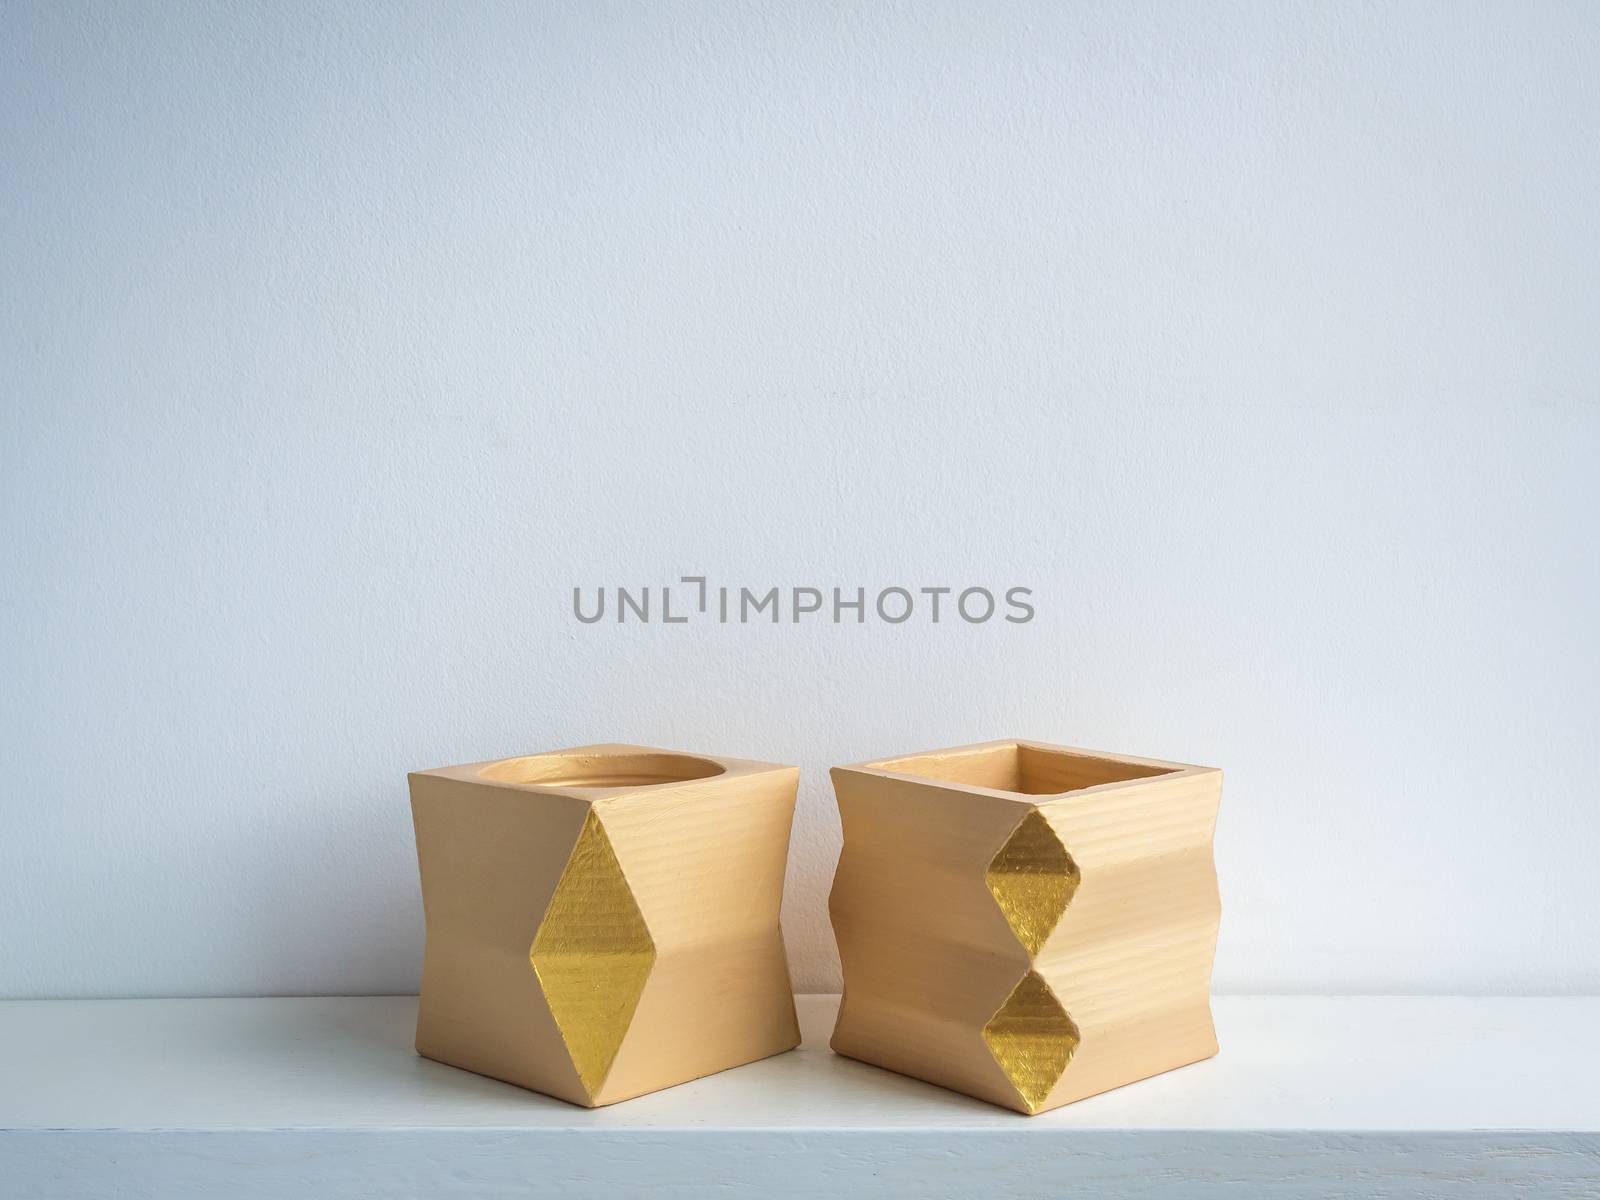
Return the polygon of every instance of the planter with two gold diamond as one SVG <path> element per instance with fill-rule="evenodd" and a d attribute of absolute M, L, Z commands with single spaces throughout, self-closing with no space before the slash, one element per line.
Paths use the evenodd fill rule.
<path fill-rule="evenodd" d="M 842 1054 L 1033 1114 L 1214 1055 L 1217 1048 L 1207 994 L 1220 912 L 1211 843 L 1221 788 L 1220 770 L 1013 740 L 833 768 L 845 843 L 829 903 L 844 973 L 844 998 L 831 1045 Z"/>

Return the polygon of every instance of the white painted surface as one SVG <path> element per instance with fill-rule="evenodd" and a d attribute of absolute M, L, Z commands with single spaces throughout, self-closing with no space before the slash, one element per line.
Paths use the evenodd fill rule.
<path fill-rule="evenodd" d="M 1593 751 L 1600 701 L 1600 567 L 1592 525 L 1600 504 L 1600 170 L 1600 5 L 1478 3 L 597 4 L 4 4 L 0 21 L 0 996 L 414 990 L 422 935 L 403 776 L 407 769 L 613 739 L 795 762 L 805 769 L 786 918 L 799 986 L 836 985 L 823 899 L 838 845 L 826 765 L 999 736 L 1030 736 L 1226 767 L 1218 851 L 1225 910 L 1215 983 L 1223 991 L 1600 991 L 1600 940 L 1593 935 Z M 1032 585 L 1039 615 L 1029 626 L 578 626 L 568 614 L 572 586 L 663 584 L 688 571 L 736 586 Z"/>
<path fill-rule="evenodd" d="M 0 1129 L 526 1128 L 531 1129 L 926 1129 L 1353 1131 L 1411 1132 L 1493 1129 L 1600 1133 L 1600 1089 L 1593 1084 L 1600 1053 L 1600 997 L 1216 997 L 1215 1012 L 1223 1052 L 1213 1059 L 1032 1118 L 835 1055 L 827 1047 L 838 1003 L 834 995 L 797 996 L 804 1042 L 800 1050 L 604 1109 L 589 1110 L 414 1056 L 415 998 L 359 997 L 12 1002 L 0 1004 L 0 1056 L 9 1084 L 0 1096 Z"/>
<path fill-rule="evenodd" d="M 1070 1196 L 1113 1185 L 1127 1195 L 1337 1195 L 1359 1176 L 1375 1195 L 1581 1194 L 1600 1183 L 1600 1094 L 1592 1080 L 1600 1052 L 1600 998 L 1220 997 L 1215 1004 L 1223 1052 L 1218 1058 L 1031 1119 L 833 1055 L 825 1048 L 837 998 L 801 996 L 801 1050 L 610 1108 L 588 1111 L 415 1057 L 409 1049 L 416 1007 L 412 997 L 66 1002 L 0 1004 L 0 1166 L 26 1197 L 67 1182 L 75 1196 L 113 1195 L 132 1181 L 153 1195 L 229 1194 L 376 1195 L 397 1184 L 409 1195 L 579 1194 L 654 1184 L 666 1194 L 703 1194 L 714 1182 L 816 1196 L 818 1187 L 870 1194 L 965 1195 L 1045 1184 Z"/>

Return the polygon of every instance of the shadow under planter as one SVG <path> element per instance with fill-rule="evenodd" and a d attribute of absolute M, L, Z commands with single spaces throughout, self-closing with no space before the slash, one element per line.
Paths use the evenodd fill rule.
<path fill-rule="evenodd" d="M 1211 844 L 1222 784 L 1220 770 L 1009 739 L 832 769 L 845 841 L 829 903 L 844 973 L 844 997 L 831 1045 L 839 1053 L 1032 1114 L 1212 1056 L 1218 1051 L 1209 1005 L 1209 985 L 1220 911 Z"/>
<path fill-rule="evenodd" d="M 426 1057 L 588 1106 L 609 1104 L 788 1050 L 800 1043 L 778 915 L 799 772 L 796 767 L 619 745 L 598 746 L 414 773 L 409 776 L 427 929 L 416 1048 Z"/>

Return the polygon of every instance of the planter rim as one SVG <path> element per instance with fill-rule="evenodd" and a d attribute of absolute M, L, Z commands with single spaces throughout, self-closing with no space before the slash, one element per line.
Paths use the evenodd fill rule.
<path fill-rule="evenodd" d="M 411 772 L 409 776 L 437 776 L 488 787 L 593 801 L 611 797 L 710 785 L 770 772 L 799 770 L 788 765 L 625 743 L 602 743 L 514 755 L 458 765 Z M 691 772 L 682 777 L 612 784 L 587 784 L 576 778 L 526 781 L 489 775 L 493 769 L 532 760 L 588 759 L 676 760 Z"/>
<path fill-rule="evenodd" d="M 1004 799 L 1035 806 L 1065 798 L 1106 792 L 1122 788 L 1191 779 L 1199 775 L 1222 774 L 1218 768 L 1058 744 L 1033 739 L 1012 737 L 949 747 L 939 747 L 902 754 L 882 756 L 867 761 L 831 767 L 830 774 L 857 774 L 889 779 L 966 794 Z M 1090 759 L 1148 769 L 1155 772 L 1091 785 L 1048 792 L 1029 792 L 960 781 L 907 769 L 915 759 L 970 755 L 1010 748 L 1034 750 L 1044 754 Z"/>

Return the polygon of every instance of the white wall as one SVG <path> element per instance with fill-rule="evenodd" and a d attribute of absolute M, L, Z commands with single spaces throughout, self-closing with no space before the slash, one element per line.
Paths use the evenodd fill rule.
<path fill-rule="evenodd" d="M 12 996 L 411 990 L 422 936 L 404 771 L 610 738 L 796 762 L 805 768 L 785 921 L 801 987 L 837 981 L 823 901 L 838 842 L 826 765 L 1011 734 L 1225 766 L 1219 990 L 1578 991 L 1600 989 L 1596 912 L 1600 385 L 1600 7 L 1589 4 L 1099 5 L 27 5 L 0 8 L 0 526 L 6 567 L 0 585 L 0 993 Z M 1030 584 L 1039 612 L 1031 625 L 579 626 L 569 615 L 573 585 L 658 584 L 693 571 L 733 585 Z"/>

